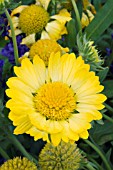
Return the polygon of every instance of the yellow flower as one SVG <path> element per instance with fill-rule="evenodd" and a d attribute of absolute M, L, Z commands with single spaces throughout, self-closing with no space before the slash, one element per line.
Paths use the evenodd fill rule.
<path fill-rule="evenodd" d="M 20 6 L 13 10 L 11 14 L 13 25 L 15 30 L 15 34 L 17 35 L 23 32 L 26 33 L 26 38 L 24 38 L 22 43 L 25 43 L 29 45 L 34 43 L 35 41 L 35 34 L 37 33 L 41 33 L 41 39 L 52 39 L 56 40 L 60 39 L 63 34 L 67 34 L 67 30 L 65 26 L 66 22 L 70 21 L 71 19 L 70 15 L 66 9 L 62 9 L 58 14 L 51 16 L 49 16 L 49 13 L 41 6 L 36 5 L 33 5 L 29 6 Z M 18 13 L 19 17 L 17 15 Z"/>
<path fill-rule="evenodd" d="M 87 15 L 86 15 L 83 11 L 81 20 L 82 28 L 83 28 L 89 25 L 89 20 Z"/>
<path fill-rule="evenodd" d="M 37 55 L 44 61 L 46 66 L 48 66 L 48 63 L 50 55 L 53 51 L 55 53 L 59 51 L 62 53 L 70 51 L 69 50 L 68 48 L 64 48 L 59 45 L 56 41 L 48 39 L 41 39 L 43 40 L 39 40 L 31 46 L 29 53 L 30 58 L 32 58 L 36 55 Z"/>
<path fill-rule="evenodd" d="M 83 28 L 89 25 L 89 24 L 94 18 L 94 17 L 93 13 L 89 10 L 87 8 L 86 13 L 86 15 L 83 11 L 81 20 L 82 28 Z"/>
<path fill-rule="evenodd" d="M 27 170 L 38 170 L 37 166 L 35 165 L 36 164 L 30 161 L 25 157 L 21 158 L 20 157 L 16 157 L 14 158 L 9 160 L 4 163 L 0 168 L 0 170 L 24 170 L 22 169 Z"/>
<path fill-rule="evenodd" d="M 41 151 L 39 155 L 39 166 L 40 170 L 53 170 L 55 167 L 55 170 L 78 170 L 81 166 L 81 164 L 85 163 L 85 162 L 82 155 L 81 154 L 79 148 L 78 149 L 76 144 L 74 144 L 66 143 L 62 141 L 59 145 L 55 147 L 51 143 L 47 143 L 43 149 Z"/>
<path fill-rule="evenodd" d="M 69 52 L 69 48 L 68 47 L 64 48 L 59 44 L 55 41 L 51 39 L 42 39 L 40 40 L 39 40 L 33 44 L 30 48 L 30 51 L 25 53 L 22 57 L 19 58 L 19 60 L 20 64 L 22 60 L 27 57 L 28 58 L 31 60 L 33 59 L 35 55 L 38 55 L 44 62 L 47 67 L 48 65 L 49 58 L 51 53 L 53 52 L 55 53 L 59 51 L 62 55 L 63 54 L 67 52 Z"/>
<path fill-rule="evenodd" d="M 13 125 L 16 126 L 14 133 L 16 135 L 25 133 L 34 136 L 34 140 L 37 140 L 41 138 L 45 141 L 49 142 L 51 141 L 55 146 L 59 144 L 62 139 L 65 142 L 76 141 L 80 138 L 88 139 L 88 132 L 87 130 L 91 128 L 90 122 L 93 120 L 98 120 L 102 118 L 101 112 L 97 111 L 104 108 L 103 102 L 107 99 L 103 94 L 98 94 L 105 88 L 100 84 L 98 76 L 95 76 L 95 73 L 89 71 L 90 68 L 88 64 L 84 64 L 84 61 L 80 55 L 77 59 L 74 53 L 69 54 L 67 53 L 61 56 L 60 52 L 57 53 L 52 53 L 49 59 L 48 69 L 45 66 L 44 61 L 37 56 L 33 57 L 33 63 L 27 58 L 23 59 L 20 67 L 15 66 L 14 71 L 17 77 L 13 77 L 8 79 L 7 84 L 9 88 L 6 91 L 7 96 L 11 98 L 7 103 L 6 107 L 10 109 L 9 118 L 13 121 Z"/>

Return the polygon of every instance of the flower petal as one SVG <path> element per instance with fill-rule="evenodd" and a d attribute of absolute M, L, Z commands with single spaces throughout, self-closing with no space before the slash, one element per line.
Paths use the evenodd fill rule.
<path fill-rule="evenodd" d="M 43 140 L 49 142 L 48 135 L 46 132 L 40 130 L 33 126 L 25 133 L 30 134 L 30 136 L 33 136 L 35 141 L 37 141 L 37 140 L 42 138 Z"/>
<path fill-rule="evenodd" d="M 37 76 L 37 80 L 40 86 L 44 84 L 45 84 L 46 78 L 46 70 L 45 65 L 42 59 L 41 60 L 39 56 L 38 58 L 37 54 L 36 57 L 35 55 L 33 61 L 33 65 L 35 72 L 35 73 Z"/>
<path fill-rule="evenodd" d="M 61 132 L 63 128 L 60 123 L 59 121 L 47 120 L 46 123 L 46 131 L 51 134 L 55 134 Z"/>
<path fill-rule="evenodd" d="M 61 81 L 62 75 L 61 65 L 60 62 L 61 64 L 60 59 L 60 52 L 58 52 L 55 54 L 53 53 L 50 55 L 48 69 L 48 73 L 52 81 L 52 82 L 57 81 Z"/>
<path fill-rule="evenodd" d="M 65 9 L 61 9 L 63 10 L 60 10 L 59 14 L 51 16 L 50 18 L 53 19 L 55 19 L 64 24 L 68 21 L 70 21 L 72 19 L 70 13 Z"/>
<path fill-rule="evenodd" d="M 22 66 L 20 67 L 16 67 L 15 65 L 14 70 L 15 74 L 18 76 L 20 80 L 29 86 L 31 87 L 29 88 L 32 88 L 35 93 L 36 91 L 39 87 L 39 84 L 36 73 L 34 69 L 34 66 L 33 65 L 28 58 L 26 58 L 22 60 Z"/>
<path fill-rule="evenodd" d="M 37 112 L 32 113 L 34 114 L 29 114 L 29 117 L 31 121 L 32 125 L 33 125 L 40 130 L 44 130 L 46 125 L 46 118 L 44 116 Z"/>

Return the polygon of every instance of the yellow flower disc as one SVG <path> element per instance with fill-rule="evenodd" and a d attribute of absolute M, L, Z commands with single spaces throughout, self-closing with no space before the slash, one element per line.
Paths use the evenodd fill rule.
<path fill-rule="evenodd" d="M 60 82 L 55 82 L 51 83 L 45 84 L 37 91 L 37 93 L 34 98 L 35 105 L 37 112 L 39 112 L 43 115 L 48 119 L 55 120 L 64 120 L 69 118 L 71 114 L 75 109 L 76 107 L 76 103 L 74 91 L 65 84 Z"/>
<path fill-rule="evenodd" d="M 43 7 L 35 5 L 30 5 L 32 6 L 29 6 L 24 9 L 23 10 L 20 14 L 19 19 L 19 25 L 22 31 L 23 32 L 27 34 L 37 33 L 43 30 L 44 26 L 45 27 L 49 20 L 49 15 L 45 9 Z"/>
<path fill-rule="evenodd" d="M 36 164 L 30 161 L 25 157 L 21 158 L 20 157 L 16 157 L 14 158 L 9 160 L 4 163 L 0 168 L 0 170 L 38 170 L 36 165 L 34 165 Z"/>
<path fill-rule="evenodd" d="M 58 43 L 53 40 L 45 39 L 41 39 L 43 40 L 38 40 L 37 42 L 32 45 L 29 52 L 30 52 L 30 57 L 32 58 L 36 55 L 38 55 L 45 63 L 47 67 L 49 59 L 51 53 L 53 52 L 55 53 L 62 50 L 61 49 L 61 48 Z"/>
<path fill-rule="evenodd" d="M 81 163 L 85 163 L 79 149 L 76 144 L 64 143 L 66 142 L 61 141 L 59 145 L 56 147 L 51 144 L 52 143 L 47 143 L 39 155 L 39 166 L 41 169 L 42 170 L 73 170 L 78 170 L 80 167 Z"/>

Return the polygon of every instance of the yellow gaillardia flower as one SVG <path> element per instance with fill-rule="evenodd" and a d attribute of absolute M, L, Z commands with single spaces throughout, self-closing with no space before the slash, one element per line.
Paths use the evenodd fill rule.
<path fill-rule="evenodd" d="M 71 19 L 70 14 L 66 9 L 62 9 L 62 10 L 58 12 L 60 13 L 52 16 L 49 16 L 49 14 L 46 9 L 45 9 L 41 6 L 34 4 L 35 5 L 25 6 L 20 6 L 13 10 L 11 14 L 13 25 L 15 30 L 15 34 L 17 35 L 23 32 L 26 33 L 26 38 L 23 39 L 22 43 L 29 44 L 31 43 L 32 45 L 35 41 L 35 34 L 37 33 L 41 33 L 41 39 L 52 39 L 56 40 L 60 39 L 63 34 L 67 34 L 67 30 L 65 26 L 66 22 L 70 21 Z M 19 17 L 17 15 L 18 13 Z M 32 42 L 29 42 L 30 41 Z"/>
<path fill-rule="evenodd" d="M 38 170 L 37 166 L 35 165 L 36 164 L 30 161 L 25 157 L 21 158 L 20 157 L 16 157 L 7 161 L 2 165 L 1 164 L 0 170 Z"/>
<path fill-rule="evenodd" d="M 20 67 L 15 66 L 14 71 L 17 77 L 13 77 L 8 79 L 7 84 L 9 88 L 6 91 L 7 96 L 11 98 L 7 103 L 6 107 L 10 109 L 9 118 L 13 121 L 13 125 L 16 126 L 14 133 L 16 135 L 25 133 L 29 134 L 34 137 L 34 140 L 37 140 L 43 137 L 43 141 L 52 142 L 56 147 L 62 139 L 64 142 L 75 141 L 79 140 L 79 138 L 88 138 L 88 132 L 87 130 L 91 128 L 90 122 L 93 120 L 98 120 L 102 118 L 101 112 L 97 111 L 104 108 L 103 102 L 106 100 L 106 96 L 102 94 L 98 94 L 105 88 L 100 84 L 98 76 L 95 76 L 95 73 L 89 71 L 90 67 L 88 64 L 84 64 L 84 61 L 80 55 L 77 59 L 74 53 L 69 54 L 67 53 L 61 56 L 60 52 L 57 53 L 52 53 L 49 59 L 48 67 L 45 66 L 44 61 L 37 56 L 33 57 L 33 63 L 27 58 L 23 59 Z"/>
<path fill-rule="evenodd" d="M 78 170 L 81 166 L 82 163 L 86 163 L 85 162 L 82 155 L 81 154 L 79 148 L 78 149 L 76 144 L 74 144 L 66 143 L 62 141 L 59 145 L 55 147 L 51 143 L 47 143 L 43 149 L 42 149 L 40 154 L 39 155 L 39 166 L 40 170 L 54 170 L 52 169 L 59 170 Z"/>
<path fill-rule="evenodd" d="M 48 39 L 41 39 L 43 40 L 39 40 L 31 46 L 29 53 L 30 58 L 34 59 L 32 58 L 36 55 L 37 55 L 44 61 L 46 66 L 48 65 L 49 58 L 51 53 L 53 52 L 55 53 L 59 51 L 62 53 L 70 51 L 69 50 L 68 48 L 64 48 L 59 45 L 56 41 Z"/>
<path fill-rule="evenodd" d="M 93 13 L 89 10 L 87 9 L 85 14 L 83 11 L 81 20 L 82 28 L 83 28 L 89 25 L 89 24 L 94 18 L 94 17 Z"/>

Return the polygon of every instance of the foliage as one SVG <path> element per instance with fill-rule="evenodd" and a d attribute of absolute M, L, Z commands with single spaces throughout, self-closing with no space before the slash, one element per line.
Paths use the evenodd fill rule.
<path fill-rule="evenodd" d="M 85 63 L 90 64 L 90 70 L 95 72 L 95 74 L 99 77 L 100 83 L 105 87 L 102 93 L 106 95 L 107 99 L 105 103 L 105 108 L 101 112 L 103 116 L 102 120 L 94 121 L 92 123 L 92 127 L 89 132 L 89 140 L 84 140 L 80 139 L 77 143 L 78 146 L 86 160 L 86 162 L 81 170 L 93 169 L 92 170 L 113 170 L 113 16 L 113 4 L 112 0 L 90 0 L 96 11 L 96 16 L 94 13 L 94 19 L 90 22 L 88 26 L 82 28 L 82 34 L 78 27 L 78 23 L 77 16 L 73 8 L 69 11 L 73 19 L 66 23 L 66 26 L 68 34 L 64 34 L 61 39 L 58 40 L 58 43 L 63 47 L 69 47 L 69 53 L 74 52 L 78 56 L 83 54 L 84 59 Z M 6 102 L 10 99 L 6 96 L 5 90 L 7 89 L 6 81 L 11 77 L 14 76 L 13 68 L 15 64 L 10 62 L 7 57 L 3 56 L 1 53 L 2 49 L 6 46 L 7 43 L 10 43 L 10 38 L 3 37 L 3 32 L 6 25 L 0 24 L 0 80 L 0 159 L 4 158 L 5 159 L 13 158 L 17 156 L 25 156 L 29 159 L 33 160 L 37 165 L 39 155 L 41 150 L 45 145 L 46 142 L 42 140 L 34 141 L 32 137 L 26 134 L 22 134 L 17 136 L 13 135 L 13 131 L 15 127 L 12 123 L 8 118 L 9 110 L 6 106 Z M 64 0 L 59 1 L 51 0 L 47 10 L 54 14 L 58 10 L 64 8 L 63 4 Z M 82 17 L 82 13 L 87 13 L 84 8 L 82 0 L 78 0 L 76 3 L 79 12 L 80 20 Z M 20 5 L 20 1 L 17 0 L 11 4 L 6 3 L 6 7 L 11 10 L 15 8 Z M 98 51 L 99 61 L 95 62 L 94 56 L 94 51 L 92 51 L 92 44 L 89 43 L 90 41 L 94 43 L 94 48 Z M 28 5 L 33 4 L 36 2 L 33 0 L 22 0 L 21 3 L 23 5 Z M 37 34 L 35 38 L 40 40 L 40 34 Z M 67 4 L 72 1 L 66 0 Z M 87 8 L 91 10 L 90 6 Z M 1 64 L 3 60 L 3 65 Z M 5 151 L 6 155 L 5 153 L 1 151 Z"/>

